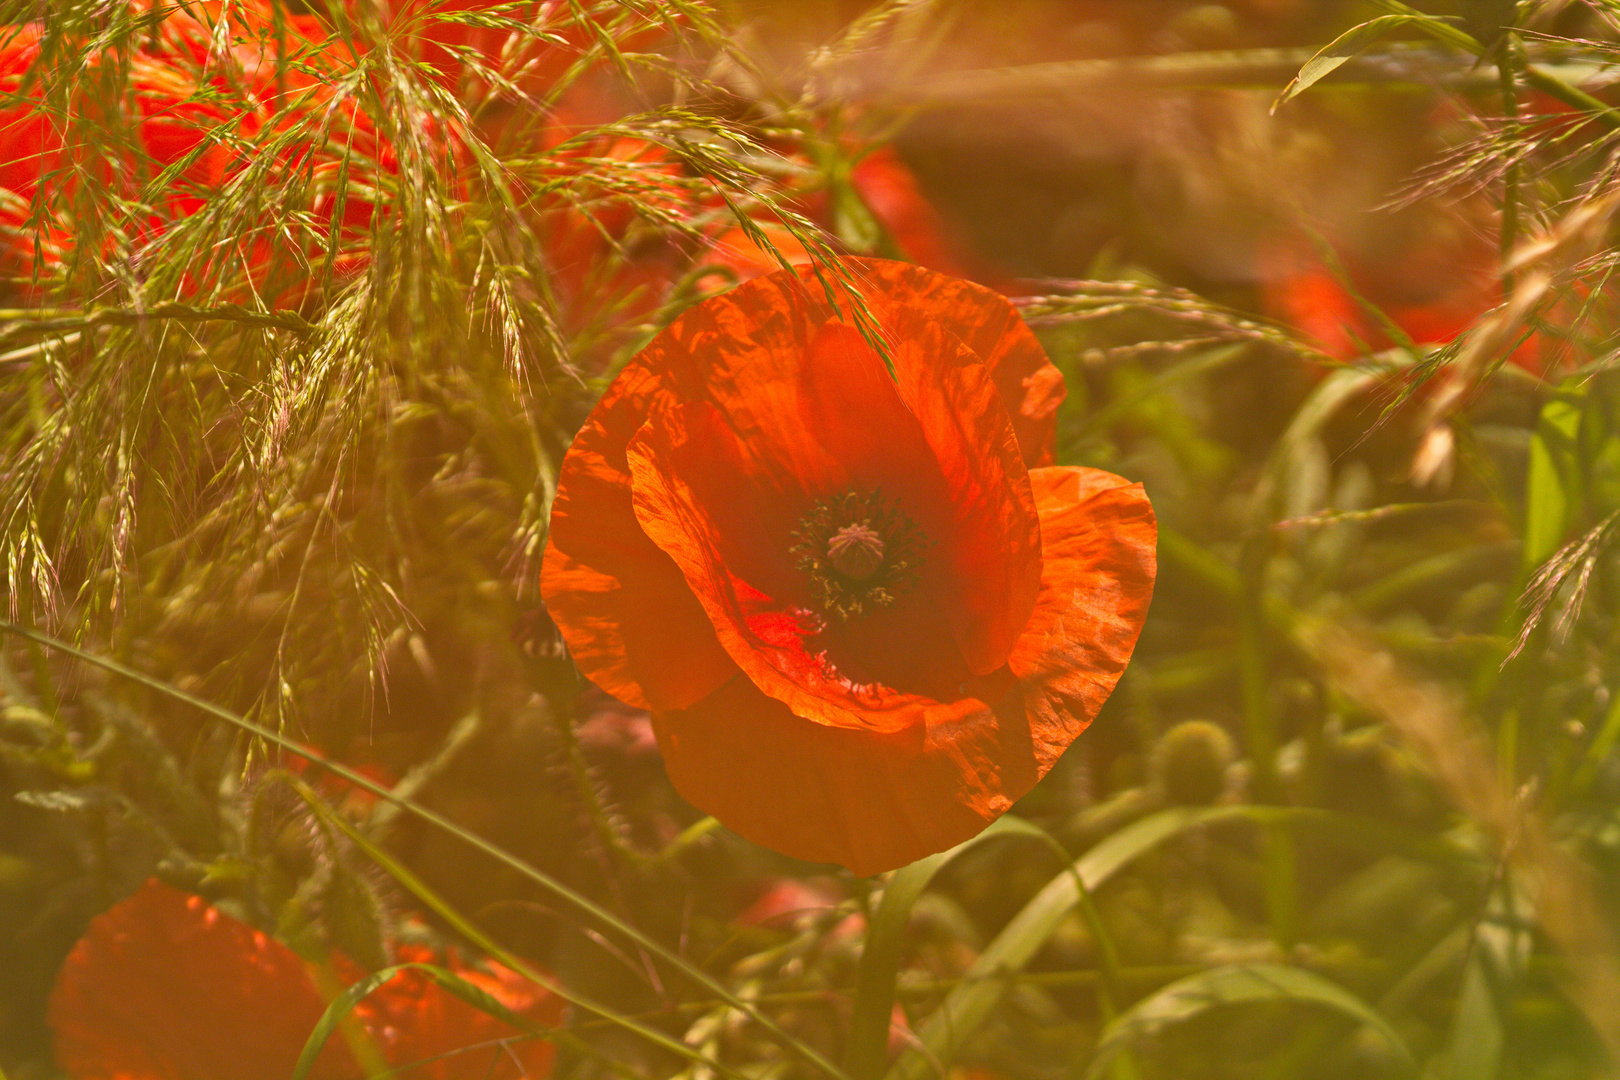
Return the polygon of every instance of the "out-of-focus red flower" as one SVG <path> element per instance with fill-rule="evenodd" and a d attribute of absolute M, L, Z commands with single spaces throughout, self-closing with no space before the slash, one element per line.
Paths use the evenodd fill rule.
<path fill-rule="evenodd" d="M 791 266 L 806 266 L 813 261 L 811 254 L 791 231 L 777 221 L 756 222 L 759 230 L 775 250 L 776 255 L 757 244 L 744 228 L 736 226 L 723 230 L 713 242 L 708 260 L 732 271 L 741 282 L 782 269 L 782 264 L 775 256 L 780 255 Z"/>
<path fill-rule="evenodd" d="M 1448 221 L 1410 239 L 1399 251 L 1374 261 L 1341 254 L 1342 272 L 1328 265 L 1316 247 L 1302 240 L 1281 240 L 1262 247 L 1260 254 L 1262 304 L 1268 314 L 1295 327 L 1331 357 L 1348 360 L 1387 349 L 1396 344 L 1385 322 L 1369 309 L 1369 304 L 1417 345 L 1432 346 L 1449 343 L 1502 300 L 1498 253 L 1490 238 Z M 1510 355 L 1511 362 L 1540 375 L 1548 362 L 1541 339 L 1531 336 Z"/>
<path fill-rule="evenodd" d="M 554 1048 L 550 1042 L 536 1038 L 514 1038 L 518 1034 L 510 1025 L 442 989 L 419 969 L 402 972 L 355 1009 L 367 1034 L 377 1042 L 390 1066 L 411 1066 L 406 1075 L 433 1080 L 530 1080 L 550 1074 Z M 499 964 L 489 963 L 487 972 L 463 965 L 452 954 L 449 966 L 460 978 L 489 995 L 507 1009 L 542 1026 L 557 1026 L 562 1020 L 562 1002 L 541 987 Z M 419 947 L 401 947 L 399 960 L 420 963 L 439 962 L 430 950 Z"/>
<path fill-rule="evenodd" d="M 624 370 L 581 430 L 560 471 L 541 590 L 578 666 L 604 690 L 649 710 L 676 789 L 745 837 L 792 855 L 876 874 L 973 836 L 1033 786 L 1096 714 L 1128 662 L 1152 592 L 1156 525 L 1142 488 L 1099 470 L 1046 467 L 1063 380 L 1008 302 L 987 289 L 907 264 L 855 259 L 847 263 L 887 342 L 895 374 L 806 272 L 766 275 L 686 311 Z"/>
<path fill-rule="evenodd" d="M 374 808 L 379 796 L 327 770 L 311 758 L 290 752 L 283 755 L 283 767 L 295 776 L 312 778 L 316 789 L 337 807 L 356 819 L 362 818 Z M 384 788 L 392 788 L 400 778 L 385 767 L 376 763 L 345 758 L 344 763 L 356 773 Z"/>
<path fill-rule="evenodd" d="M 960 249 L 948 238 L 944 219 L 922 191 L 915 175 L 891 146 L 883 145 L 863 155 L 850 172 L 850 184 L 907 260 L 955 276 L 968 276 Z"/>
<path fill-rule="evenodd" d="M 51 997 L 50 1014 L 59 1065 L 77 1080 L 250 1080 L 289 1075 L 303 1044 L 326 1007 L 298 956 L 260 932 L 207 906 L 201 898 L 188 896 L 154 881 L 95 920 L 64 963 Z M 359 1074 L 340 1041 L 326 1048 L 311 1075 L 325 1080 Z"/>
<path fill-rule="evenodd" d="M 657 754 L 657 743 L 647 714 L 603 695 L 604 707 L 597 708 L 576 726 L 576 737 L 582 747 L 590 751 L 611 752 L 632 757 Z"/>
<path fill-rule="evenodd" d="M 806 915 L 819 915 L 833 908 L 843 899 L 830 882 L 815 882 L 792 878 L 777 878 L 764 883 L 765 887 L 751 904 L 738 914 L 734 921 L 740 926 L 754 926 L 778 924 L 787 925 Z"/>
<path fill-rule="evenodd" d="M 773 878 L 763 882 L 753 901 L 734 918 L 733 922 L 740 927 L 764 927 L 787 929 L 824 916 L 838 907 L 848 898 L 830 879 Z M 866 926 L 864 918 L 859 912 L 850 912 L 833 930 L 830 936 L 838 938 L 856 938 Z"/>
<path fill-rule="evenodd" d="M 551 270 L 550 282 L 565 331 L 576 332 L 605 325 L 630 323 L 653 312 L 663 303 L 686 258 L 654 219 L 661 213 L 671 220 L 685 220 L 698 210 L 695 199 L 677 183 L 682 171 L 662 145 L 625 135 L 579 135 L 585 129 L 564 117 L 548 128 L 545 140 L 554 154 L 547 171 L 552 182 L 571 181 L 568 196 L 557 194 L 540 204 L 535 227 Z M 604 162 L 612 172 L 611 180 L 604 178 Z"/>
<path fill-rule="evenodd" d="M 209 906 L 203 899 L 152 881 L 96 919 L 63 964 L 48 1006 L 58 1064 L 76 1080 L 285 1080 L 327 1005 L 302 958 L 265 934 Z M 446 992 L 419 970 L 402 972 L 361 1002 L 352 1014 L 388 1066 L 435 1080 L 513 1080 L 548 1075 L 554 1050 L 548 1041 L 530 1037 Z M 451 959 L 450 969 L 516 1013 L 544 1027 L 560 1023 L 562 1003 L 540 987 L 495 964 L 480 972 Z M 359 1080 L 364 1074 L 340 1036 L 332 1035 L 309 1075 L 316 1080 Z M 401 959 L 424 962 L 434 959 L 429 951 L 406 949 Z M 354 978 L 355 966 L 337 957 L 334 968 Z"/>
<path fill-rule="evenodd" d="M 40 68 L 40 28 L 26 23 L 0 28 L 0 91 L 8 100 L 0 115 L 0 259 L 13 274 L 32 265 L 37 241 L 50 263 L 58 260 L 86 223 L 74 221 L 81 185 L 87 180 L 131 200 L 173 171 L 157 188 L 148 215 L 130 222 L 112 222 L 142 243 L 156 242 L 170 223 L 197 214 L 260 153 L 255 144 L 286 133 L 295 136 L 276 152 L 272 177 L 307 176 L 310 202 L 303 217 L 312 234 L 309 252 L 285 251 L 285 238 L 249 234 L 188 274 L 187 291 L 197 291 L 238 260 L 256 285 L 275 275 L 308 280 L 299 269 L 305 257 L 323 258 L 327 244 L 339 244 L 338 271 L 362 266 L 365 255 L 352 250 L 368 230 L 375 205 L 358 187 L 376 188 L 376 177 L 397 167 L 390 149 L 352 99 L 341 99 L 335 89 L 350 64 L 317 21 L 308 16 L 286 16 L 278 23 L 265 0 L 228 5 L 227 48 L 216 49 L 216 31 L 227 6 L 199 1 L 169 9 L 150 31 L 134 35 L 128 55 L 132 144 L 110 137 L 109 103 L 96 100 L 93 79 L 77 79 L 66 116 L 45 112 L 45 86 L 60 75 Z M 338 219 L 336 183 L 346 154 L 352 190 Z M 91 72 L 121 59 L 94 53 L 85 60 Z M 149 0 L 130 0 L 136 10 L 146 12 Z"/>
<path fill-rule="evenodd" d="M 39 229 L 25 228 L 37 209 L 32 205 L 45 177 L 55 173 L 62 165 L 61 140 L 47 116 L 34 108 L 0 108 L 0 254 L 0 270 L 18 270 L 23 267 L 7 265 L 19 256 L 26 266 L 33 263 L 35 239 L 39 241 L 44 253 L 58 251 L 65 238 L 64 231 L 48 216 L 41 218 Z M 39 52 L 39 27 L 22 24 L 0 27 L 0 101 L 17 95 Z"/>
<path fill-rule="evenodd" d="M 849 170 L 847 194 L 859 199 L 901 254 L 924 267 L 955 276 L 974 277 L 966 268 L 968 261 L 949 237 L 943 218 L 923 193 L 916 178 L 892 147 L 884 145 L 865 152 Z M 759 246 L 740 226 L 723 230 L 713 243 L 709 260 L 733 271 L 742 281 L 782 268 L 776 257 Z M 813 257 L 799 240 L 773 216 L 756 222 L 759 228 L 789 265 L 808 265 Z M 827 229 L 833 225 L 833 197 L 825 187 L 787 199 L 790 207 Z"/>

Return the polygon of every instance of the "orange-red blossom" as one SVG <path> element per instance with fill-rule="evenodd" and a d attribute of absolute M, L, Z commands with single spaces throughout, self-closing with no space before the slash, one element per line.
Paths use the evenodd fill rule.
<path fill-rule="evenodd" d="M 61 60 L 41 65 L 41 28 L 35 24 L 0 25 L 0 272 L 27 275 L 38 243 L 45 266 L 59 264 L 87 224 L 74 219 L 76 194 L 86 182 L 133 202 L 149 196 L 150 209 L 109 216 L 109 224 L 130 232 L 139 250 L 157 244 L 172 223 L 205 212 L 226 186 L 268 153 L 275 164 L 264 174 L 278 183 L 300 175 L 307 182 L 297 201 L 304 239 L 289 246 L 285 236 L 266 228 L 235 239 L 185 274 L 181 295 L 194 296 L 217 282 L 242 278 L 230 265 L 237 262 L 255 288 L 273 279 L 279 289 L 296 279 L 276 301 L 296 304 L 308 286 L 308 263 L 320 264 L 327 246 L 337 246 L 333 267 L 340 273 L 357 271 L 370 259 L 364 248 L 384 175 L 397 171 L 396 153 L 352 95 L 340 92 L 354 59 L 313 15 L 279 15 L 268 0 L 184 0 L 165 8 L 146 0 L 127 0 L 129 13 L 153 21 L 120 47 L 92 48 L 81 42 L 86 73 L 128 61 L 128 101 L 101 101 L 88 74 L 63 73 Z M 46 86 L 65 79 L 72 91 L 64 114 L 46 111 Z M 114 138 L 116 110 L 128 107 L 129 145 Z M 142 191 L 169 170 L 176 170 L 159 190 Z M 434 131 L 435 136 L 455 147 L 455 132 Z M 341 201 L 338 188 L 347 173 L 350 191 Z"/>
<path fill-rule="evenodd" d="M 62 967 L 48 1005 L 58 1064 L 72 1080 L 286 1080 L 328 1003 L 303 959 L 283 944 L 193 897 L 153 880 L 93 921 Z M 362 999 L 350 1014 L 366 1041 L 388 1067 L 419 1080 L 514 1080 L 549 1076 L 554 1048 L 451 994 L 418 970 L 408 968 Z M 516 973 L 495 963 L 482 972 L 451 959 L 451 968 L 462 979 L 543 1029 L 562 1020 L 563 1001 Z M 332 1033 L 310 1071 L 311 1080 L 359 1080 L 370 1073 L 357 1063 L 341 1034 Z M 360 974 L 351 962 L 334 956 L 334 974 L 351 983 Z M 426 949 L 404 948 L 400 958 L 415 961 L 433 959 Z"/>
<path fill-rule="evenodd" d="M 862 875 L 894 868 L 973 836 L 1032 787 L 1095 716 L 1127 664 L 1150 602 L 1155 572 L 1156 521 L 1142 487 L 1102 471 L 1048 464 L 1062 378 L 1007 300 L 985 288 L 900 262 L 848 259 L 847 264 L 884 338 L 894 371 L 853 324 L 847 300 L 834 308 L 809 269 L 763 276 L 686 311 L 623 371 L 586 422 L 562 466 L 542 578 L 543 595 L 580 669 L 605 690 L 649 710 L 672 781 L 687 798 L 745 837 L 799 858 L 839 863 Z"/>

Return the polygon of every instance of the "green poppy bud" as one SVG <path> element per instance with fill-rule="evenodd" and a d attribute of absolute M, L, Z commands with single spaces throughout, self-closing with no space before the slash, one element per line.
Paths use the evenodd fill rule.
<path fill-rule="evenodd" d="M 1176 725 L 1161 737 L 1153 752 L 1153 775 L 1169 803 L 1183 805 L 1206 805 L 1215 802 L 1225 789 L 1227 768 L 1235 758 L 1234 744 L 1227 732 L 1217 724 L 1203 720 L 1189 720 Z"/>

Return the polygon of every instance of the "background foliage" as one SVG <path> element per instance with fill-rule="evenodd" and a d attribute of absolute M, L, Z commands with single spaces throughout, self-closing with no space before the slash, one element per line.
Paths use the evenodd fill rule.
<path fill-rule="evenodd" d="M 0 1067 L 13 1077 L 55 1076 L 43 1003 L 59 965 L 90 919 L 152 875 L 214 898 L 312 956 L 334 948 L 377 970 L 413 935 L 531 959 L 577 998 L 558 1045 L 557 1076 L 1152 1077 L 1580 1077 L 1606 1075 L 1620 1051 L 1619 671 L 1620 386 L 1613 365 L 1617 115 L 1605 93 L 1620 26 L 1608 2 L 1405 4 L 1321 1 L 715 3 L 582 2 L 330 7 L 209 8 L 198 24 L 281 35 L 233 69 L 201 38 L 166 43 L 157 5 L 4 3 L 5 278 L 0 328 L 0 543 L 13 628 L 0 655 Z M 579 681 L 537 601 L 537 565 L 555 466 L 595 397 L 638 344 L 698 296 L 804 250 L 905 255 L 1012 290 L 1068 380 L 1058 458 L 1143 480 L 1161 518 L 1160 583 L 1135 662 L 1100 719 L 1009 821 L 964 848 L 874 881 L 789 862 L 703 821 L 667 787 L 645 719 Z M 161 57 L 210 135 L 177 151 L 153 140 L 151 58 Z M 45 183 L 13 169 L 32 128 L 41 119 L 60 144 Z M 289 742 L 356 769 L 393 797 L 301 765 Z"/>

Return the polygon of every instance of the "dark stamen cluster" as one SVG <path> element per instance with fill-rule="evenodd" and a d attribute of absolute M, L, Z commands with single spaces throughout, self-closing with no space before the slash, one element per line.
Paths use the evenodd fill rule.
<path fill-rule="evenodd" d="M 852 490 L 816 502 L 798 523 L 790 553 L 796 557 L 796 567 L 809 575 L 813 601 L 823 613 L 844 621 L 893 603 L 914 577 L 926 538 L 899 508 L 897 500 L 886 499 L 879 490 L 864 492 Z"/>

